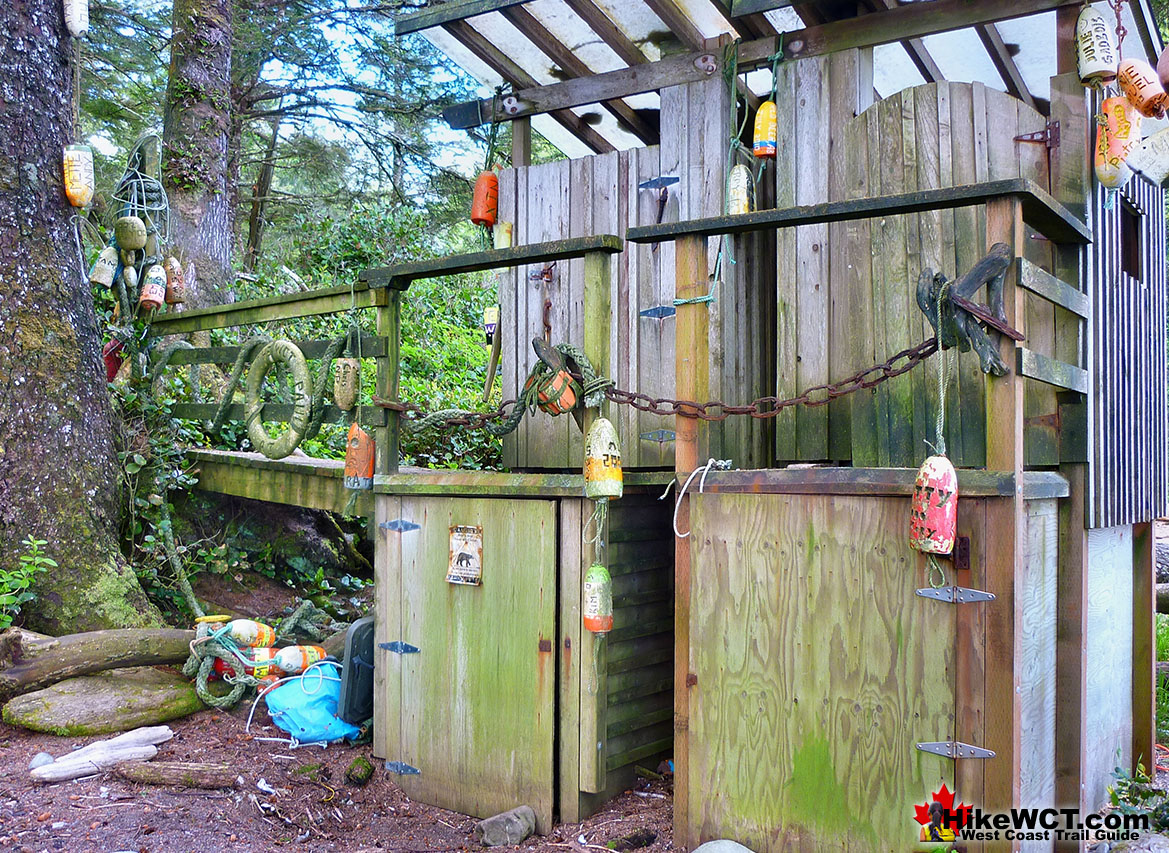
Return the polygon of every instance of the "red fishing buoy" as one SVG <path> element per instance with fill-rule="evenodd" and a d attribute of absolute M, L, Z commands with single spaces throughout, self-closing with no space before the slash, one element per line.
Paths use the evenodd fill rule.
<path fill-rule="evenodd" d="M 498 208 L 498 179 L 494 171 L 486 170 L 480 173 L 475 182 L 471 212 L 471 220 L 474 224 L 485 227 L 493 227 L 496 221 Z"/>
<path fill-rule="evenodd" d="M 117 375 L 124 361 L 122 354 L 124 347 L 124 343 L 116 339 L 112 339 L 103 346 L 102 355 L 107 377 L 107 383 L 112 382 Z"/>
<path fill-rule="evenodd" d="M 919 470 L 913 491 L 910 527 L 910 545 L 917 550 L 929 554 L 951 554 L 956 536 L 957 505 L 958 493 L 956 472 L 952 463 L 944 456 L 936 455 L 927 458 Z"/>

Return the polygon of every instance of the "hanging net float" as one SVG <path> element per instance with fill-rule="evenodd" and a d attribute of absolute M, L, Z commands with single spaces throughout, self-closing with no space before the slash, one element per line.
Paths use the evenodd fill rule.
<path fill-rule="evenodd" d="M 133 215 L 128 215 L 117 218 L 114 228 L 115 241 L 120 250 L 127 251 L 132 251 L 145 248 L 147 240 L 147 232 L 145 223 L 140 217 Z"/>
<path fill-rule="evenodd" d="M 143 310 L 152 311 L 162 308 L 165 301 L 167 281 L 166 272 L 160 264 L 153 264 L 148 269 L 143 280 L 141 291 L 138 301 Z"/>
<path fill-rule="evenodd" d="M 623 493 L 623 478 L 622 461 L 617 432 L 612 423 L 607 418 L 597 418 L 590 428 L 586 437 L 584 470 L 585 484 L 585 496 L 591 500 L 612 499 L 621 498 Z"/>
<path fill-rule="evenodd" d="M 1146 61 L 1130 58 L 1121 61 L 1118 68 L 1117 79 L 1122 92 L 1143 116 L 1151 118 L 1158 118 L 1162 117 L 1169 102 L 1169 98 L 1155 70 Z"/>
<path fill-rule="evenodd" d="M 372 490 L 375 465 L 375 445 L 373 439 L 356 423 L 352 423 L 349 428 L 347 439 L 343 483 L 345 488 L 353 490 Z"/>
<path fill-rule="evenodd" d="M 582 622 L 584 628 L 594 634 L 604 635 L 613 629 L 613 604 L 611 575 L 606 567 L 598 562 L 590 566 L 585 575 L 583 585 L 582 610 Z"/>
<path fill-rule="evenodd" d="M 89 207 L 94 197 L 95 185 L 93 153 L 90 146 L 82 144 L 72 144 L 65 147 L 63 153 L 63 164 L 65 187 L 67 198 L 73 207 L 81 209 Z"/>
<path fill-rule="evenodd" d="M 1090 5 L 1085 5 L 1078 16 L 1076 28 L 1077 59 L 1078 71 L 1081 82 L 1086 87 L 1098 89 L 1115 82 L 1119 60 L 1115 32 L 1105 19 L 1102 13 Z"/>
<path fill-rule="evenodd" d="M 958 499 L 957 476 L 954 466 L 946 456 L 935 455 L 926 459 L 920 468 L 915 483 L 911 502 L 910 546 L 923 553 L 946 555 L 952 552 L 956 536 L 957 506 Z"/>
<path fill-rule="evenodd" d="M 87 34 L 89 27 L 89 7 L 88 0 L 64 0 L 64 15 L 68 32 L 75 38 L 79 38 Z"/>
<path fill-rule="evenodd" d="M 165 301 L 167 305 L 183 304 L 186 299 L 185 273 L 180 262 L 172 256 L 166 258 L 164 265 L 166 276 L 166 284 Z"/>
<path fill-rule="evenodd" d="M 757 158 L 775 158 L 777 151 L 777 121 L 776 104 L 769 100 L 760 104 L 755 118 L 752 154 Z"/>
<path fill-rule="evenodd" d="M 1169 127 L 1151 135 L 1132 147 L 1128 154 L 1126 163 L 1134 172 L 1138 172 L 1155 184 L 1163 185 L 1169 177 Z"/>
<path fill-rule="evenodd" d="M 217 635 L 228 638 L 238 646 L 247 647 L 270 647 L 275 641 L 276 636 L 273 627 L 255 620 L 245 619 L 228 620 L 227 616 L 213 616 L 199 618 L 196 623 L 196 638 L 202 638 Z M 228 630 L 223 634 L 219 634 L 224 628 Z"/>
<path fill-rule="evenodd" d="M 496 223 L 498 208 L 498 178 L 493 170 L 484 170 L 478 175 L 474 187 L 471 214 L 471 220 L 474 224 L 484 227 L 491 227 Z"/>
<path fill-rule="evenodd" d="M 359 395 L 360 381 L 360 359 L 346 357 L 334 360 L 334 378 L 333 399 L 338 408 L 344 411 L 350 411 L 355 407 Z"/>
<path fill-rule="evenodd" d="M 732 215 L 749 213 L 754 210 L 754 188 L 750 170 L 744 164 L 738 164 L 731 169 L 728 180 L 728 213 Z"/>
<path fill-rule="evenodd" d="M 555 416 L 570 412 L 576 405 L 581 392 L 579 385 L 565 369 L 561 369 L 540 378 L 531 373 L 525 383 L 523 393 L 526 398 L 535 386 L 537 408 L 546 413 Z"/>
<path fill-rule="evenodd" d="M 1142 117 L 1133 104 L 1123 97 L 1112 97 L 1105 100 L 1098 121 L 1094 160 L 1094 171 L 1098 181 L 1107 188 L 1116 189 L 1124 185 L 1131 178 L 1132 172 L 1126 161 L 1131 151 L 1140 140 Z"/>
<path fill-rule="evenodd" d="M 106 246 L 99 254 L 88 274 L 88 279 L 91 284 L 106 287 L 112 286 L 118 270 L 119 260 L 118 251 L 111 246 Z"/>

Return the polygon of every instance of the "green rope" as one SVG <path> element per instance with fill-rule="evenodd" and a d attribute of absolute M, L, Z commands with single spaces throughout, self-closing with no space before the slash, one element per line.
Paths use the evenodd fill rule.
<path fill-rule="evenodd" d="M 322 425 L 325 409 L 325 397 L 327 389 L 327 384 L 333 361 L 337 358 L 346 347 L 350 334 L 346 332 L 331 342 L 318 369 L 312 397 L 312 415 L 303 439 L 312 439 L 318 435 Z"/>

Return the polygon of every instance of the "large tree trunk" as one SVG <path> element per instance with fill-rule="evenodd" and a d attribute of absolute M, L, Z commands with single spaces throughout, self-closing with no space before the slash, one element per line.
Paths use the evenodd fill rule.
<path fill-rule="evenodd" d="M 195 281 L 188 286 L 187 308 L 220 304 L 230 299 L 232 282 L 231 261 L 236 191 L 229 174 L 229 138 L 231 127 L 231 100 L 230 83 L 232 28 L 232 6 L 230 0 L 175 0 L 173 8 L 171 54 L 164 123 L 163 183 L 170 201 L 170 235 L 172 244 L 196 269 Z"/>
<path fill-rule="evenodd" d="M 44 551 L 60 566 L 36 577 L 37 600 L 25 606 L 24 622 L 54 635 L 100 628 L 154 624 L 159 621 L 115 540 L 120 473 L 113 440 L 113 415 L 107 395 L 93 304 L 70 223 L 72 212 L 63 190 L 62 147 L 71 140 L 72 79 L 69 64 L 71 52 L 59 0 L 18 0 L 0 6 L 0 80 L 4 80 L 4 109 L 0 111 L 0 278 L 0 567 L 14 569 L 26 535 L 48 541 Z"/>

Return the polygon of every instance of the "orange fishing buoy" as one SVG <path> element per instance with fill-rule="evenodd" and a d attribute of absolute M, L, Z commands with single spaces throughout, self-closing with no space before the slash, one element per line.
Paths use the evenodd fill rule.
<path fill-rule="evenodd" d="M 273 660 L 275 666 L 287 674 L 292 675 L 299 674 L 313 664 L 325 658 L 328 654 L 323 647 L 312 645 L 295 645 L 280 649 L 276 654 Z"/>
<path fill-rule="evenodd" d="M 496 221 L 498 209 L 498 179 L 495 173 L 489 170 L 485 170 L 480 173 L 475 182 L 471 212 L 471 220 L 474 224 L 485 227 L 492 227 Z"/>
<path fill-rule="evenodd" d="M 1139 59 L 1127 58 L 1120 62 L 1117 73 L 1117 80 L 1123 93 L 1144 117 L 1159 118 L 1164 114 L 1169 96 L 1162 85 L 1157 73 L 1147 62 Z"/>
<path fill-rule="evenodd" d="M 93 199 L 95 188 L 93 153 L 89 145 L 73 144 L 64 147 L 63 162 L 66 194 L 71 204 L 78 208 L 88 208 Z"/>
<path fill-rule="evenodd" d="M 595 634 L 604 635 L 613 629 L 612 578 L 605 565 L 594 563 L 587 571 L 583 582 L 582 621 L 585 629 Z"/>
<path fill-rule="evenodd" d="M 579 396 L 579 386 L 568 372 L 563 369 L 538 381 L 537 388 L 537 405 L 540 410 L 554 416 L 569 412 L 575 407 Z M 536 376 L 529 376 L 524 387 L 525 396 L 537 381 Z"/>
<path fill-rule="evenodd" d="M 167 305 L 182 304 L 186 298 L 186 291 L 184 270 L 180 262 L 175 257 L 167 257 L 165 261 L 166 282 L 165 301 Z"/>
<path fill-rule="evenodd" d="M 1102 113 L 1098 123 L 1094 160 L 1094 170 L 1098 181 L 1105 187 L 1116 189 L 1127 183 L 1132 173 L 1126 162 L 1130 151 L 1140 141 L 1142 117 L 1133 104 L 1123 97 L 1112 97 L 1105 100 L 1102 106 Z"/>
<path fill-rule="evenodd" d="M 221 658 L 214 658 L 213 673 L 225 678 L 234 678 L 241 668 L 245 674 L 259 679 L 267 675 L 273 670 L 277 649 L 273 648 L 247 648 L 239 651 L 238 655 L 240 659 L 229 665 Z"/>
<path fill-rule="evenodd" d="M 350 425 L 348 433 L 344 472 L 344 488 L 358 490 L 372 490 L 375 462 L 375 445 L 373 439 L 355 422 Z"/>
<path fill-rule="evenodd" d="M 165 301 L 166 289 L 166 272 L 160 264 L 154 264 L 148 270 L 144 278 L 142 287 L 138 302 L 142 308 L 149 311 L 161 308 Z"/>
<path fill-rule="evenodd" d="M 777 121 L 776 104 L 769 100 L 760 104 L 757 113 L 754 128 L 753 153 L 756 158 L 775 158 L 777 151 Z"/>

